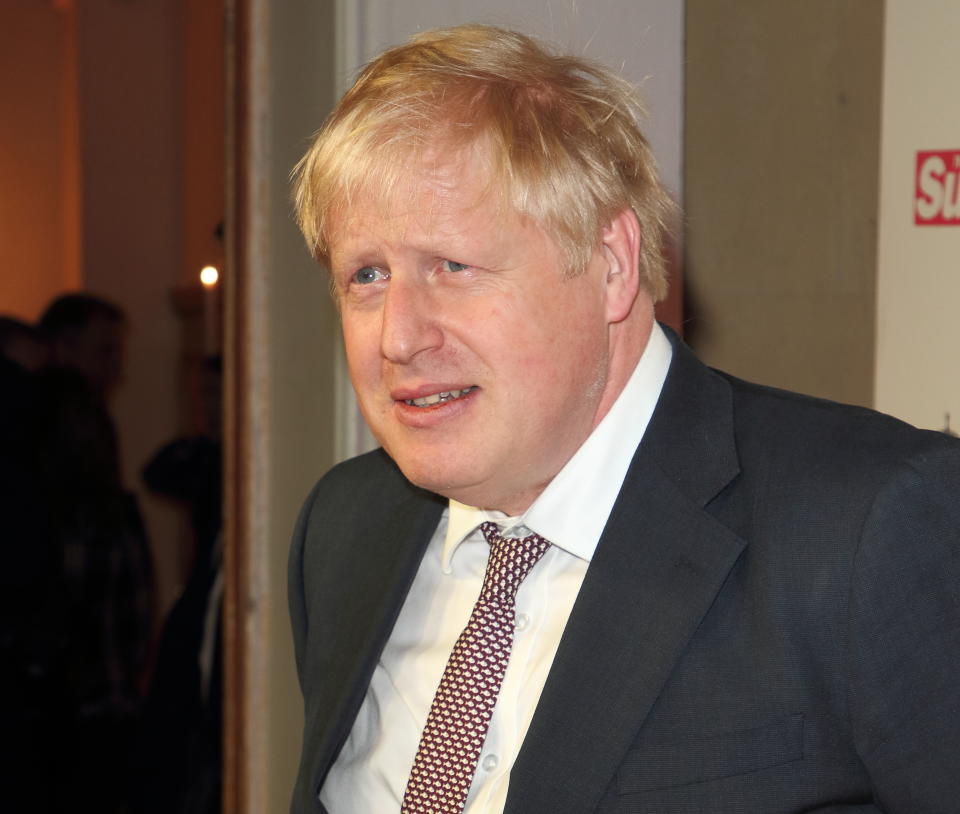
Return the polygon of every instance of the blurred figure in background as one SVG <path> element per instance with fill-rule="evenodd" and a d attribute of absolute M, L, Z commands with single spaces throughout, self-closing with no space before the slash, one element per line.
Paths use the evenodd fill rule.
<path fill-rule="evenodd" d="M 51 703 L 51 682 L 59 641 L 57 604 L 57 559 L 48 523 L 47 503 L 40 489 L 31 432 L 37 397 L 35 371 L 46 362 L 46 348 L 38 329 L 12 316 L 0 316 L 0 549 L 0 728 L 5 734 L 0 752 L 0 783 L 3 787 L 5 811 L 49 811 L 49 801 L 45 796 L 49 774 L 42 761 L 55 741 L 60 715 Z"/>
<path fill-rule="evenodd" d="M 54 562 L 57 625 L 50 703 L 58 709 L 61 728 L 55 750 L 61 774 L 57 787 L 57 807 L 108 814 L 124 811 L 121 776 L 140 703 L 150 651 L 154 602 L 153 572 L 147 539 L 135 497 L 121 483 L 116 431 L 106 401 L 121 380 L 126 323 L 123 312 L 116 305 L 86 293 L 58 296 L 43 313 L 38 326 L 49 350 L 49 363 L 36 374 L 34 409 L 30 434 Z"/>
<path fill-rule="evenodd" d="M 33 326 L 14 317 L 8 316 L 0 316 L 0 358 L 5 369 L 12 364 L 24 371 L 31 372 L 35 371 L 45 364 L 48 356 L 48 349 L 40 332 Z M 8 391 L 4 390 L 4 396 Z"/>
<path fill-rule="evenodd" d="M 151 490 L 178 503 L 189 512 L 194 540 L 194 561 L 183 591 L 164 622 L 151 683 L 145 700 L 136 745 L 132 754 L 131 799 L 134 814 L 219 814 L 222 807 L 221 787 L 222 667 L 221 609 L 223 590 L 221 519 L 222 492 L 220 419 L 221 359 L 214 355 L 205 360 L 205 406 L 208 412 L 205 433 L 177 438 L 161 448 L 144 468 L 143 480 Z"/>
<path fill-rule="evenodd" d="M 105 402 L 122 379 L 125 338 L 127 327 L 125 316 L 119 307 L 101 298 L 85 293 L 73 293 L 59 296 L 47 307 L 39 321 L 38 328 L 48 343 L 50 364 L 55 367 L 72 370 L 81 376 L 99 400 Z"/>

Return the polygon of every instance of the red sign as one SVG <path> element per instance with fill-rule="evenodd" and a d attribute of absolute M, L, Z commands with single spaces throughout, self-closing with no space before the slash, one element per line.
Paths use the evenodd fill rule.
<path fill-rule="evenodd" d="M 915 198 L 915 225 L 951 225 L 960 226 L 960 149 L 950 151 L 918 151 L 916 159 Z"/>

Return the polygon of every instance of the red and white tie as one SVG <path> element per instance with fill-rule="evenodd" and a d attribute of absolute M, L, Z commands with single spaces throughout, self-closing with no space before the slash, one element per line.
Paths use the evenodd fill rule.
<path fill-rule="evenodd" d="M 401 809 L 402 814 L 458 814 L 463 811 L 510 656 L 515 623 L 515 599 L 519 586 L 551 544 L 535 533 L 521 539 L 503 537 L 495 523 L 485 521 L 480 528 L 491 548 L 481 592 L 466 626 L 453 648 L 430 709 L 407 785 Z"/>

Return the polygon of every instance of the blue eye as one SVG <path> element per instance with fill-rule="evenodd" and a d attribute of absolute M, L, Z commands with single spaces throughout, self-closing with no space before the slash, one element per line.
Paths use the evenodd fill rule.
<path fill-rule="evenodd" d="M 387 274 L 379 268 L 370 266 L 366 266 L 357 270 L 352 277 L 352 281 L 361 285 L 365 285 L 376 282 L 383 279 L 387 279 Z"/>
<path fill-rule="evenodd" d="M 445 270 L 453 272 L 458 272 L 466 270 L 470 265 L 450 260 L 443 260 L 441 265 L 445 267 Z"/>

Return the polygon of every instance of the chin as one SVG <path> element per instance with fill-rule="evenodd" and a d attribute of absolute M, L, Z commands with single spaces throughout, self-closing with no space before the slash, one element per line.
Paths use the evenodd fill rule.
<path fill-rule="evenodd" d="M 448 498 L 459 500 L 458 495 L 470 494 L 470 485 L 475 483 L 475 477 L 470 477 L 472 473 L 456 469 L 437 467 L 435 459 L 431 456 L 426 460 L 403 455 L 395 456 L 391 455 L 406 478 L 417 487 L 421 488 Z"/>
<path fill-rule="evenodd" d="M 398 464 L 405 477 L 412 483 L 418 487 L 445 497 L 450 497 L 459 492 L 461 488 L 456 479 L 452 478 L 447 474 L 438 472 L 433 469 L 428 471 L 424 468 L 406 466 Z"/>

